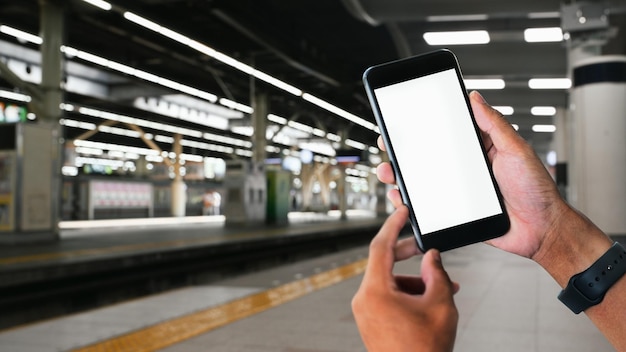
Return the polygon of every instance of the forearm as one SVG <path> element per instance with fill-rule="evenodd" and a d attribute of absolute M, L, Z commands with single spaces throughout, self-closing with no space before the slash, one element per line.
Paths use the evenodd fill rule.
<path fill-rule="evenodd" d="M 552 228 L 550 233 L 546 236 L 539 252 L 533 259 L 543 267 L 555 280 L 562 288 L 566 287 L 570 278 L 574 275 L 586 270 L 611 247 L 613 241 L 598 228 L 587 218 L 564 203 L 558 205 L 562 214 L 558 222 L 559 225 Z M 626 351 L 626 330 L 623 320 L 626 315 L 626 277 L 623 277 L 610 288 L 601 303 L 587 309 L 585 313 L 618 351 Z"/>

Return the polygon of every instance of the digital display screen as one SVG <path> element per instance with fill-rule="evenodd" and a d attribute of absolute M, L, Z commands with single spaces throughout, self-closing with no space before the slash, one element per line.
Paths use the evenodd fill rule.
<path fill-rule="evenodd" d="M 441 230 L 503 213 L 482 150 L 467 107 L 463 91 L 454 68 L 374 89 L 378 104 L 408 197 L 422 235 L 426 235 Z"/>

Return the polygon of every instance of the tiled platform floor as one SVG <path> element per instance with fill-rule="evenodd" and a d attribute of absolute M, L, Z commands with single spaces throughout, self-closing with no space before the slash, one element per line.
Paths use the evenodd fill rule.
<path fill-rule="evenodd" d="M 444 264 L 452 278 L 461 284 L 461 291 L 454 297 L 460 311 L 460 322 L 455 351 L 508 351 L 574 352 L 583 351 L 615 351 L 585 316 L 572 314 L 556 298 L 559 288 L 543 270 L 531 261 L 506 253 L 483 244 L 479 244 L 444 253 Z M 232 299 L 271 288 L 286 282 L 302 278 L 359 260 L 367 255 L 367 247 L 362 247 L 286 266 L 223 281 L 210 286 L 198 286 L 137 300 L 90 312 L 0 332 L 0 351 L 65 351 L 136 329 L 176 316 L 182 315 Z M 162 350 L 170 352 L 203 351 L 233 351 L 323 352 L 364 351 L 350 308 L 350 301 L 361 280 L 359 275 L 334 285 L 171 346 Z M 415 258 L 398 264 L 396 268 L 398 272 L 412 273 L 419 270 L 419 260 Z"/>

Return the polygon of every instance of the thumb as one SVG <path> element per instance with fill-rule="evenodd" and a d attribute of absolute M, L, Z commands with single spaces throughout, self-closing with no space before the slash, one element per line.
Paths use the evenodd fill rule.
<path fill-rule="evenodd" d="M 424 296 L 436 296 L 442 298 L 448 297 L 451 299 L 452 295 L 459 290 L 459 285 L 452 282 L 444 268 L 439 251 L 435 249 L 431 249 L 422 257 L 421 275 L 426 287 L 424 294 Z"/>
<path fill-rule="evenodd" d="M 488 104 L 479 92 L 473 90 L 470 94 L 470 101 L 476 122 L 480 129 L 489 136 L 496 149 L 503 150 L 513 141 L 521 140 L 521 138 L 509 122 L 503 117 L 501 113 Z"/>

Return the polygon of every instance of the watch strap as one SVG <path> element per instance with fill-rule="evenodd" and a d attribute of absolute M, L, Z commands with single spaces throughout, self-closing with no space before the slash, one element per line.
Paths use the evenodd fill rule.
<path fill-rule="evenodd" d="M 626 250 L 616 241 L 610 249 L 591 266 L 586 270 L 571 277 L 565 289 L 561 291 L 557 298 L 576 314 L 578 314 L 588 308 L 601 302 L 609 288 L 623 276 L 626 272 Z"/>

